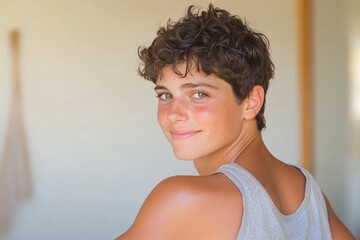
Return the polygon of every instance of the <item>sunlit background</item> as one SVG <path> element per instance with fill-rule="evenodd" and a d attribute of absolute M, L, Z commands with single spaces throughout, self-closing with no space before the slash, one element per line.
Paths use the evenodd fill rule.
<path fill-rule="evenodd" d="M 360 121 L 360 66 L 360 30 L 356 29 L 354 29 L 355 31 L 351 33 L 349 41 L 350 54 L 349 58 L 350 62 L 349 63 L 349 67 L 351 83 L 351 100 L 352 104 L 351 105 L 351 109 L 352 117 L 354 121 Z"/>
<path fill-rule="evenodd" d="M 129 227 L 147 194 L 161 180 L 174 174 L 196 174 L 191 162 L 177 161 L 156 123 L 156 104 L 152 84 L 140 78 L 135 72 L 138 65 L 137 46 L 150 44 L 159 26 L 165 24 L 168 18 L 178 19 L 190 4 L 206 7 L 210 1 L 196 0 L 171 1 L 75 0 L 0 0 L 0 180 L 0 240 L 29 239 L 33 240 L 82 239 L 113 239 Z M 360 238 L 360 109 L 360 2 L 356 0 L 313 0 L 313 19 L 314 167 L 314 174 L 341 219 Z M 298 62 L 297 0 L 248 1 L 244 0 L 218 0 L 213 3 L 247 19 L 252 27 L 265 33 L 270 40 L 272 57 L 276 66 L 276 72 L 269 91 L 266 110 L 267 128 L 264 133 L 265 141 L 275 156 L 291 164 L 300 164 L 300 130 Z M 17 105 L 13 103 L 13 45 L 10 41 L 10 33 L 18 30 L 20 53 L 17 57 L 21 94 Z M 10 123 L 16 109 L 21 111 L 20 119 L 24 125 L 24 133 L 20 132 Z M 9 141 L 9 132 L 15 132 L 14 137 L 26 144 L 22 147 L 16 144 L 20 141 Z M 19 159 L 17 153 L 27 148 L 28 159 Z M 10 195 L 5 192 L 10 190 L 13 197 L 9 206 L 5 204 Z M 21 195 L 23 189 L 28 189 L 30 194 Z M 22 175 L 28 173 L 32 176 L 28 180 Z"/>

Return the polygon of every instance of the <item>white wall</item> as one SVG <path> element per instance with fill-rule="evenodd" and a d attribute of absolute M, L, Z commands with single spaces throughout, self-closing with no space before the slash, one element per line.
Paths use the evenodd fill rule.
<path fill-rule="evenodd" d="M 314 73 L 315 81 L 315 160 L 316 177 L 321 187 L 328 197 L 339 216 L 348 226 L 356 236 L 360 239 L 360 209 L 359 205 L 360 195 L 359 187 L 360 177 L 360 116 L 359 112 L 360 106 L 359 98 L 360 94 L 360 19 L 359 15 L 360 9 L 360 2 L 356 0 L 343 1 L 331 0 L 316 0 L 314 6 L 314 45 L 315 69 Z"/>
<path fill-rule="evenodd" d="M 359 206 L 360 194 L 359 186 L 360 180 L 360 123 L 360 14 L 359 16 L 360 8 L 360 2 L 356 0 L 347 1 L 348 40 L 349 66 L 350 94 L 349 93 L 350 107 L 350 123 L 349 142 L 350 140 L 349 149 L 348 180 L 348 191 L 346 204 L 348 205 L 347 212 L 348 212 L 347 219 L 351 228 L 359 240 L 360 238 L 360 204 Z"/>
<path fill-rule="evenodd" d="M 161 179 L 174 174 L 196 174 L 191 162 L 184 163 L 175 159 L 156 122 L 156 103 L 151 84 L 139 78 L 136 73 L 137 63 L 137 46 L 150 44 L 158 27 L 166 22 L 169 16 L 176 19 L 183 14 L 188 5 L 193 4 L 206 7 L 209 1 L 179 1 L 165 2 L 161 0 L 146 1 L 134 0 L 130 1 L 98 0 L 86 1 L 0 0 L 0 149 L 2 149 L 8 110 L 10 87 L 10 71 L 8 33 L 14 26 L 21 31 L 21 69 L 26 128 L 28 136 L 34 190 L 31 199 L 20 206 L 9 231 L 0 238 L 5 240 L 26 239 L 112 239 L 130 226 L 141 204 L 149 192 Z M 295 1 L 280 0 L 266 1 L 219 1 L 213 3 L 248 19 L 250 25 L 266 34 L 270 39 L 273 58 L 276 66 L 275 78 L 271 84 L 266 112 L 268 127 L 264 134 L 265 139 L 276 156 L 290 163 L 297 164 L 299 155 L 298 97 L 296 67 L 296 28 Z"/>

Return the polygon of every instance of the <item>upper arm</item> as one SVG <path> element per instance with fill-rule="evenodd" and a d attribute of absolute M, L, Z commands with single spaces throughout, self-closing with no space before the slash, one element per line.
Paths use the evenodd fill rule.
<path fill-rule="evenodd" d="M 138 214 L 132 226 L 124 235 L 128 237 L 123 239 L 135 239 L 139 240 L 152 239 L 172 239 L 170 235 L 175 233 L 179 229 L 184 228 L 188 221 L 184 218 L 188 218 L 189 212 L 193 210 L 193 206 L 190 191 L 184 191 L 183 187 L 173 179 L 167 179 L 160 183 L 150 194 L 145 201 Z M 180 219 L 184 219 L 184 221 L 180 221 Z"/>
<path fill-rule="evenodd" d="M 228 206 L 221 203 L 218 198 L 212 196 L 211 191 L 195 183 L 191 177 L 173 177 L 163 181 L 153 190 L 145 201 L 130 229 L 117 239 L 136 240 L 145 240 L 149 239 L 166 240 L 170 239 L 174 240 L 179 239 L 229 239 L 226 235 L 234 234 L 226 225 L 223 218 L 227 219 L 226 214 L 234 214 L 232 210 L 227 211 Z"/>
<path fill-rule="evenodd" d="M 355 240 L 355 238 L 351 233 L 336 215 L 331 206 L 325 195 L 324 196 L 326 203 L 329 221 L 332 238 L 335 240 L 339 239 L 340 240 Z"/>

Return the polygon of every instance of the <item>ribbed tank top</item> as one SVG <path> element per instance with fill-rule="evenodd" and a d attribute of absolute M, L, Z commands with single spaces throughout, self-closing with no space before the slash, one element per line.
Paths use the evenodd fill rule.
<path fill-rule="evenodd" d="M 219 168 L 216 172 L 225 174 L 238 188 L 241 191 L 243 200 L 243 214 L 241 226 L 236 240 L 244 239 L 259 240 L 271 239 L 272 240 L 288 239 L 305 240 L 326 240 L 331 239 L 331 236 L 326 207 L 324 197 L 319 187 L 314 179 L 308 171 L 303 168 L 298 167 L 306 178 L 306 183 L 304 200 L 296 211 L 289 215 L 284 215 L 277 209 L 272 200 L 264 188 L 250 172 L 235 163 L 229 163 Z"/>

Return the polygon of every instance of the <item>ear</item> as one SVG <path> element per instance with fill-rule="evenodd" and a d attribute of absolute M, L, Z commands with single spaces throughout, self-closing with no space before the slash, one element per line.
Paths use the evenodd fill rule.
<path fill-rule="evenodd" d="M 253 88 L 249 93 L 247 98 L 246 99 L 246 106 L 244 116 L 245 119 L 250 119 L 255 118 L 258 113 L 260 110 L 264 102 L 264 99 L 265 95 L 263 87 L 259 85 L 257 85 L 253 87 Z"/>

